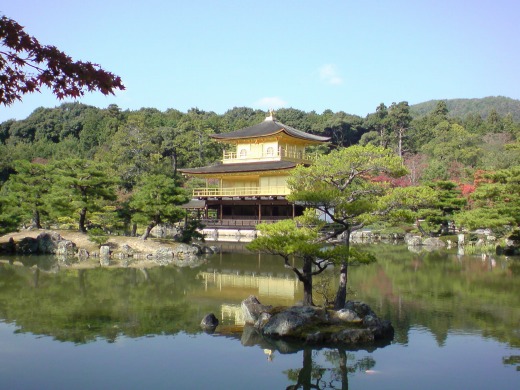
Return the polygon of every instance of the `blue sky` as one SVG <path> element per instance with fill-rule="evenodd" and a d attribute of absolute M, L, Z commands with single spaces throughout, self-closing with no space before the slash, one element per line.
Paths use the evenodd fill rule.
<path fill-rule="evenodd" d="M 288 107 L 320 113 L 327 109 L 365 116 L 383 102 L 388 105 L 405 100 L 413 104 L 433 99 L 474 98 L 499 95 L 520 99 L 520 2 L 516 0 L 342 0 L 215 1 L 117 0 L 64 1 L 50 0 L 2 0 L 0 13 L 14 19 L 43 44 L 54 45 L 77 60 L 91 61 L 122 77 L 127 90 L 107 97 L 99 93 L 89 93 L 78 101 L 103 108 L 115 103 L 122 109 L 156 108 L 162 111 L 172 107 L 184 112 L 193 107 L 222 114 L 229 109 L 243 106 L 261 109 Z M 53 107 L 62 103 L 46 90 L 41 93 L 25 95 L 22 102 L 0 108 L 0 121 L 25 118 L 37 107 Z"/>

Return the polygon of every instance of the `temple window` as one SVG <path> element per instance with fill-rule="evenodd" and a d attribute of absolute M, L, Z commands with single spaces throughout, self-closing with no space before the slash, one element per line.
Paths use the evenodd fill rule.
<path fill-rule="evenodd" d="M 247 150 L 245 149 L 241 149 L 239 155 L 240 158 L 246 158 L 247 154 Z"/>

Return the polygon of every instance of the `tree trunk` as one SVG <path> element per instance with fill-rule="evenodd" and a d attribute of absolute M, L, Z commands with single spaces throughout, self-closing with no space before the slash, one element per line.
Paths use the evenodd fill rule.
<path fill-rule="evenodd" d="M 141 237 L 142 240 L 147 240 L 148 237 L 151 231 L 156 225 L 156 224 L 154 221 L 147 226 L 145 231 L 143 235 Z"/>
<path fill-rule="evenodd" d="M 347 355 L 344 349 L 342 348 L 338 348 L 339 360 L 339 366 L 341 374 L 341 376 L 342 390 L 348 390 L 348 376 L 347 359 Z"/>
<path fill-rule="evenodd" d="M 173 177 L 176 177 L 177 175 L 177 153 L 176 149 L 175 149 L 172 154 L 171 159 L 172 157 L 172 165 L 173 173 Z"/>
<path fill-rule="evenodd" d="M 137 224 L 135 223 L 132 224 L 131 235 L 132 237 L 136 237 L 137 233 Z"/>
<path fill-rule="evenodd" d="M 87 210 L 88 209 L 84 208 L 80 210 L 79 227 L 79 231 L 85 233 L 87 231 L 85 226 Z"/>
<path fill-rule="evenodd" d="M 347 291 L 348 271 L 348 266 L 349 258 L 348 260 L 349 253 L 350 239 L 350 235 L 351 231 L 349 229 L 344 232 L 345 236 L 344 243 L 347 249 L 347 253 L 346 258 L 342 260 L 340 267 L 339 285 L 338 288 L 334 303 L 334 309 L 339 310 L 345 307 Z"/>
<path fill-rule="evenodd" d="M 303 279 L 301 280 L 303 284 L 304 289 L 303 306 L 314 306 L 312 296 L 313 292 L 312 291 L 312 259 L 309 257 L 304 257 L 303 262 Z"/>
<path fill-rule="evenodd" d="M 33 213 L 32 221 L 31 222 L 31 226 L 34 228 L 40 229 L 41 228 L 40 213 L 38 210 L 34 210 Z"/>
<path fill-rule="evenodd" d="M 313 377 L 313 373 L 312 349 L 310 348 L 305 348 L 303 351 L 303 367 L 299 370 L 298 374 L 297 383 L 293 385 L 287 387 L 288 390 L 293 390 L 301 388 L 304 389 L 316 389 L 320 388 L 316 385 L 313 385 L 312 381 Z M 319 378 L 315 380 L 318 382 Z"/>
<path fill-rule="evenodd" d="M 399 130 L 398 135 L 398 156 L 402 158 L 402 132 L 403 131 Z"/>

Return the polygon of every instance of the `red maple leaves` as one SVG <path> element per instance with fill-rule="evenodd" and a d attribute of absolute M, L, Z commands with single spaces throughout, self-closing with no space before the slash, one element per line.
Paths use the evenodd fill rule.
<path fill-rule="evenodd" d="M 20 100 L 24 94 L 37 91 L 43 86 L 49 87 L 59 99 L 70 97 L 76 98 L 81 96 L 87 91 L 97 90 L 106 95 L 113 94 L 116 89 L 125 90 L 120 77 L 104 70 L 99 65 L 88 62 L 76 61 L 53 46 L 43 46 L 33 37 L 24 32 L 23 27 L 13 20 L 2 15 L 0 22 L 0 103 L 4 105 L 11 105 L 15 100 Z"/>

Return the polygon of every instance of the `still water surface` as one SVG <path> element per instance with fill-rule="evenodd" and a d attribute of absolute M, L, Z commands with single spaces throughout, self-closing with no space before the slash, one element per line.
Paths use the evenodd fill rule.
<path fill-rule="evenodd" d="M 100 268 L 84 270 L 57 268 L 50 258 L 4 258 L 0 265 L 0 389 L 7 389 L 236 389 L 240 388 L 257 389 L 314 388 L 385 389 L 520 389 L 520 260 L 497 257 L 458 256 L 452 252 L 413 253 L 400 246 L 370 246 L 379 258 L 376 264 L 350 268 L 349 283 L 355 294 L 349 298 L 367 302 L 383 318 L 391 320 L 397 332 L 391 345 L 365 350 L 325 349 L 313 350 L 297 346 L 286 354 L 272 346 L 238 333 L 208 335 L 199 331 L 199 322 L 206 313 L 215 312 L 226 330 L 241 324 L 240 301 L 252 293 L 263 303 L 274 305 L 289 305 L 301 299 L 301 286 L 277 258 L 240 252 L 213 255 L 203 264 L 194 268 L 159 267 L 146 270 Z"/>

